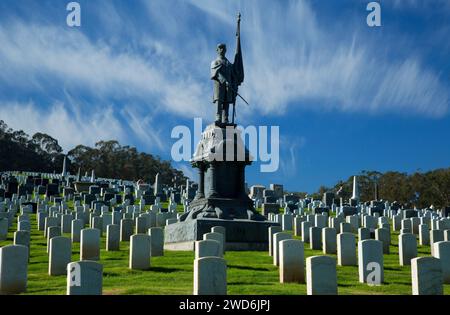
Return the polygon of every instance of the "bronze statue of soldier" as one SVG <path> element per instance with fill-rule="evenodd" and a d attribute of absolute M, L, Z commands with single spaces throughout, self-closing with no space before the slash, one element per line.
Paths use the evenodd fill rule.
<path fill-rule="evenodd" d="M 213 101 L 216 105 L 216 116 L 215 118 L 216 124 L 229 124 L 229 108 L 230 104 L 233 104 L 233 118 L 232 122 L 234 125 L 234 108 L 238 94 L 238 88 L 244 80 L 244 72 L 240 40 L 240 13 L 238 16 L 236 38 L 237 36 L 237 43 L 234 63 L 231 63 L 225 56 L 227 50 L 225 44 L 219 44 L 216 49 L 218 56 L 211 64 L 211 78 L 213 81 Z"/>

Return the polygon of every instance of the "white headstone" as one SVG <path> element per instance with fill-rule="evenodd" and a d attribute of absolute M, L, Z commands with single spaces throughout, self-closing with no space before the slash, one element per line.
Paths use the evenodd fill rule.
<path fill-rule="evenodd" d="M 341 222 L 339 226 L 339 233 L 353 233 L 353 228 L 351 224 L 346 222 Z"/>
<path fill-rule="evenodd" d="M 383 244 L 383 253 L 385 254 L 389 254 L 390 252 L 390 245 L 391 241 L 390 230 L 382 228 L 380 228 L 375 230 L 375 239 L 381 241 Z"/>
<path fill-rule="evenodd" d="M 153 257 L 160 256 L 164 256 L 164 230 L 161 228 L 157 227 L 153 227 L 153 228 L 148 229 L 148 233 L 151 237 L 151 256 Z"/>
<path fill-rule="evenodd" d="M 412 222 L 410 218 L 406 219 L 402 219 L 401 224 L 401 229 L 403 229 L 411 231 L 412 234 Z"/>
<path fill-rule="evenodd" d="M 434 230 L 430 230 L 430 241 L 431 255 L 434 256 L 434 243 L 442 241 L 444 241 L 444 237 L 443 232 L 442 230 L 438 230 L 432 229 Z"/>
<path fill-rule="evenodd" d="M 327 226 L 327 216 L 319 214 L 315 215 L 315 227 L 322 228 L 328 227 Z"/>
<path fill-rule="evenodd" d="M 403 234 L 399 235 L 398 245 L 399 249 L 399 258 L 400 264 L 401 266 L 410 265 L 411 263 L 411 259 L 417 257 L 417 240 L 414 234 L 408 234 L 410 233 L 406 234 Z"/>
<path fill-rule="evenodd" d="M 220 242 L 215 240 L 210 239 L 208 240 L 195 241 L 195 259 L 198 259 L 204 257 L 211 257 L 209 256 L 217 257 L 221 257 L 220 246 Z"/>
<path fill-rule="evenodd" d="M 334 228 L 323 228 L 322 231 L 322 243 L 323 253 L 326 254 L 336 254 L 337 252 L 337 236 L 336 229 Z"/>
<path fill-rule="evenodd" d="M 296 216 L 294 219 L 294 228 L 293 226 L 294 231 L 294 235 L 297 236 L 302 236 L 302 234 L 301 223 L 305 221 L 305 219 L 304 217 Z"/>
<path fill-rule="evenodd" d="M 441 263 L 442 271 L 443 283 L 446 284 L 450 284 L 450 242 L 448 241 L 441 241 L 434 243 L 434 245 L 433 256 L 439 259 Z"/>
<path fill-rule="evenodd" d="M 427 224 L 420 224 L 419 227 L 419 244 L 423 246 L 426 245 L 430 245 L 430 234 L 429 229 Z"/>
<path fill-rule="evenodd" d="M 29 221 L 22 221 L 18 222 L 18 229 L 16 230 L 21 231 L 29 231 L 30 233 L 31 229 L 31 225 Z"/>
<path fill-rule="evenodd" d="M 222 234 L 224 238 L 224 242 L 226 242 L 226 231 L 225 227 L 221 226 L 215 226 L 211 228 L 211 232 L 214 233 L 220 233 Z M 225 245 L 224 248 L 225 250 Z"/>
<path fill-rule="evenodd" d="M 93 229 L 98 229 L 101 237 L 103 234 L 103 218 L 99 216 L 96 216 L 92 218 L 92 222 L 91 227 Z"/>
<path fill-rule="evenodd" d="M 139 233 L 144 234 L 148 232 L 148 227 L 147 223 L 148 221 L 146 217 L 141 217 L 141 216 L 136 218 L 136 233 Z"/>
<path fill-rule="evenodd" d="M 48 228 L 47 233 L 47 253 L 49 253 L 49 247 L 51 238 L 59 236 L 61 236 L 61 228 L 57 226 L 52 226 Z"/>
<path fill-rule="evenodd" d="M 66 214 L 61 216 L 61 229 L 62 233 L 71 233 L 71 226 L 73 218 L 74 217 L 70 214 Z M 63 275 L 65 273 L 65 269 L 64 271 Z"/>
<path fill-rule="evenodd" d="M 48 215 L 47 213 L 43 212 L 38 212 L 36 216 L 37 220 L 38 228 L 39 231 L 44 231 L 45 225 L 45 219 Z"/>
<path fill-rule="evenodd" d="M 352 229 L 352 233 L 357 233 L 358 230 L 360 226 L 359 222 L 359 218 L 358 215 L 351 215 L 353 216 L 348 216 L 347 215 L 346 220 L 350 225 L 351 223 Z"/>
<path fill-rule="evenodd" d="M 205 240 L 212 239 L 218 241 L 220 244 L 220 249 L 221 257 L 223 257 L 224 249 L 224 237 L 222 233 L 206 233 L 203 235 L 203 239 Z"/>
<path fill-rule="evenodd" d="M 9 294 L 18 294 L 26 291 L 27 284 L 28 256 L 29 251 L 27 247 L 22 245 L 7 245 L 0 248 L 0 294 L 4 295 Z"/>
<path fill-rule="evenodd" d="M 280 249 L 280 267 L 279 271 L 280 277 L 280 283 L 287 283 L 291 282 L 304 283 L 305 281 L 304 268 L 304 246 L 302 241 L 291 239 L 287 239 L 289 240 L 284 240 L 279 243 Z"/>
<path fill-rule="evenodd" d="M 395 231 L 400 231 L 401 227 L 401 223 L 402 219 L 401 215 L 394 215 L 392 218 L 392 223 L 394 232 Z"/>
<path fill-rule="evenodd" d="M 411 222 L 412 232 L 413 234 L 418 235 L 419 233 L 420 218 L 416 217 L 412 217 L 411 219 L 410 217 Z"/>
<path fill-rule="evenodd" d="M 310 245 L 310 249 L 315 250 L 321 250 L 322 248 L 322 228 L 316 227 L 311 227 L 309 230 Z"/>
<path fill-rule="evenodd" d="M 432 257 L 418 257 L 411 260 L 412 291 L 412 295 L 443 295 L 443 281 L 441 265 L 439 259 Z"/>
<path fill-rule="evenodd" d="M 367 214 L 364 218 L 364 227 L 369 229 L 370 230 L 375 230 L 377 226 L 377 219 L 375 217 L 368 215 Z"/>
<path fill-rule="evenodd" d="M 309 230 L 312 226 L 312 223 L 307 221 L 305 221 L 301 223 L 302 235 L 302 239 L 304 243 L 310 243 L 310 235 Z"/>
<path fill-rule="evenodd" d="M 151 239 L 150 235 L 144 234 L 135 234 L 130 237 L 129 269 L 145 270 L 149 268 L 150 266 Z"/>
<path fill-rule="evenodd" d="M 215 257 L 202 257 L 204 258 L 194 259 L 194 276 L 193 295 L 227 295 L 227 269 L 226 262 L 223 258 Z"/>
<path fill-rule="evenodd" d="M 282 232 L 278 232 L 273 235 L 272 247 L 273 245 L 273 263 L 275 266 L 279 266 L 279 254 L 280 256 L 279 244 L 282 240 L 291 239 L 292 239 L 292 236 L 290 234 Z"/>
<path fill-rule="evenodd" d="M 80 250 L 80 260 L 84 261 L 85 260 L 100 260 L 100 230 L 93 228 L 89 229 L 81 229 Z"/>
<path fill-rule="evenodd" d="M 367 283 L 373 285 L 378 285 L 384 282 L 384 270 L 383 249 L 383 245 L 381 241 L 375 240 L 364 240 L 358 242 L 358 259 L 359 281 L 362 283 Z"/>
<path fill-rule="evenodd" d="M 58 226 L 58 223 L 57 218 L 53 217 L 47 217 L 45 218 L 44 229 L 44 237 L 47 237 L 48 228 L 54 226 Z"/>
<path fill-rule="evenodd" d="M 80 242 L 81 235 L 81 231 L 83 228 L 83 221 L 80 219 L 76 219 L 71 221 L 71 235 L 72 241 L 73 243 L 77 243 Z"/>
<path fill-rule="evenodd" d="M 133 233 L 133 220 L 131 219 L 122 219 L 120 222 L 120 240 L 123 241 L 129 241 L 131 236 Z"/>
<path fill-rule="evenodd" d="M 107 231 L 106 238 L 106 251 L 116 251 L 120 250 L 120 226 L 115 224 L 110 224 L 109 226 L 108 224 L 106 231 Z"/>
<path fill-rule="evenodd" d="M 341 233 L 337 235 L 337 251 L 338 265 L 343 266 L 356 266 L 357 262 L 356 255 L 356 239 L 354 234 L 350 233 Z"/>
<path fill-rule="evenodd" d="M 293 226 L 293 218 L 292 214 L 283 214 L 282 217 L 282 230 L 285 231 L 291 231 Z"/>
<path fill-rule="evenodd" d="M 444 241 L 450 241 L 450 229 L 446 229 L 448 230 L 444 230 Z"/>
<path fill-rule="evenodd" d="M 58 236 L 60 237 L 54 237 L 50 239 L 49 254 L 49 267 L 48 271 L 50 276 L 62 275 L 66 274 L 67 268 L 67 264 L 71 262 L 72 248 L 72 244 L 69 238 Z"/>
<path fill-rule="evenodd" d="M 362 227 L 358 229 L 358 237 L 359 241 L 368 240 L 370 239 L 370 230 L 368 228 Z"/>
<path fill-rule="evenodd" d="M 270 226 L 268 229 L 269 248 L 269 255 L 272 256 L 273 256 L 273 247 L 274 249 L 273 242 L 273 235 L 276 233 L 281 232 L 281 227 L 279 226 Z"/>
<path fill-rule="evenodd" d="M 314 256 L 306 258 L 306 273 L 307 295 L 337 295 L 338 292 L 337 287 L 337 283 L 336 260 L 329 256 Z"/>
<path fill-rule="evenodd" d="M 14 245 L 21 245 L 26 246 L 29 250 L 30 246 L 30 232 L 28 231 L 16 231 L 14 234 Z"/>
<path fill-rule="evenodd" d="M 102 295 L 102 289 L 103 283 L 102 279 L 103 267 L 101 264 L 94 261 L 78 261 L 76 262 L 72 262 L 67 265 L 67 295 Z"/>

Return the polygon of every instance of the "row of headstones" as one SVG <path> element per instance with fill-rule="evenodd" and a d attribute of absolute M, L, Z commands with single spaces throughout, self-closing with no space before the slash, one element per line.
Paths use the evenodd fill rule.
<path fill-rule="evenodd" d="M 43 230 L 47 240 L 47 251 L 49 254 L 49 275 L 57 275 L 64 272 L 66 262 L 71 260 L 71 241 L 69 238 L 61 237 L 60 234 L 68 232 L 68 226 L 71 226 L 72 241 L 81 241 L 80 252 L 80 257 L 81 261 L 90 260 L 99 260 L 100 252 L 99 246 L 102 227 L 101 217 L 91 217 L 91 229 L 83 229 L 84 224 L 82 219 L 77 219 L 73 220 L 71 215 L 61 215 L 60 220 L 55 217 L 46 217 L 43 212 L 38 212 L 38 229 Z M 129 235 L 132 233 L 132 220 L 128 219 L 122 219 L 120 226 L 112 224 L 107 226 L 106 250 L 119 250 L 119 234 L 122 241 L 128 240 Z M 147 268 L 146 257 L 147 250 L 145 246 L 147 235 L 138 235 L 131 236 L 130 253 L 130 268 L 137 269 Z M 29 216 L 25 213 L 18 217 L 18 222 L 19 231 L 15 232 L 15 245 L 19 246 L 23 245 L 29 249 L 30 231 Z M 156 257 L 159 251 L 163 254 L 163 230 L 156 228 L 149 228 L 149 235 L 155 234 L 151 243 L 152 247 L 152 252 Z M 220 227 L 215 227 L 215 229 L 223 234 L 213 233 L 209 233 L 205 235 L 205 240 L 219 242 L 223 249 L 225 231 Z M 146 226 L 145 217 L 136 217 L 136 230 L 138 234 Z M 203 247 L 199 246 L 200 250 L 197 258 L 204 256 L 201 249 Z M 90 268 L 96 265 L 92 264 L 86 264 L 85 268 Z M 155 249 L 155 242 L 159 239 L 157 244 Z M 44 218 L 44 224 L 41 223 Z"/>
<path fill-rule="evenodd" d="M 159 213 L 150 212 L 146 213 L 141 213 L 132 207 L 128 207 L 126 213 L 118 212 L 108 213 L 108 207 L 102 207 L 102 212 L 90 212 L 89 207 L 76 207 L 75 221 L 73 216 L 64 205 L 48 207 L 40 205 L 38 208 L 37 218 L 39 230 L 43 230 L 45 235 L 50 226 L 61 226 L 61 233 L 72 233 L 72 241 L 79 241 L 80 231 L 85 225 L 85 221 L 89 220 L 89 226 L 99 229 L 102 234 L 108 224 L 120 224 L 123 234 L 133 234 L 127 231 L 132 231 L 133 222 L 135 223 L 137 233 L 145 233 L 148 228 L 164 226 L 177 220 L 174 218 L 177 214 L 171 212 Z M 0 216 L 0 240 L 5 240 L 7 236 L 8 230 L 12 223 L 17 212 L 13 209 L 6 215 Z M 21 215 L 18 216 L 18 231 L 30 231 L 31 227 L 29 215 L 32 211 L 32 206 L 24 206 L 21 210 Z M 53 233 L 57 233 L 56 228 L 52 228 Z"/>
<path fill-rule="evenodd" d="M 400 235 L 400 259 L 401 265 L 412 265 L 412 294 L 443 294 L 443 283 L 450 283 L 450 242 L 439 242 L 435 244 L 435 257 L 417 257 L 417 248 L 412 245 L 417 241 L 412 234 Z M 270 227 L 269 232 L 269 237 L 272 241 L 269 245 L 269 249 L 274 257 L 274 265 L 280 266 L 280 283 L 293 282 L 305 283 L 304 264 L 304 246 L 302 241 L 291 239 L 290 234 L 280 232 L 280 227 Z M 306 281 L 308 294 L 337 294 L 337 284 L 336 261 L 332 256 L 314 256 L 306 258 Z M 359 278 L 360 282 L 375 285 L 383 284 L 384 279 L 383 260 L 383 242 L 379 240 L 363 240 L 358 242 L 358 256 Z M 338 235 L 338 264 L 342 266 L 351 265 L 356 266 L 356 244 L 355 236 L 350 233 L 344 232 Z M 219 283 L 222 289 L 224 281 L 212 280 L 213 272 L 218 273 L 217 277 L 223 279 L 226 269 L 224 262 L 216 258 L 213 265 L 209 265 L 210 274 L 206 278 L 211 280 L 207 285 L 211 288 L 211 283 Z M 208 245 L 216 251 L 218 245 L 208 244 L 204 241 L 204 246 Z M 327 233 L 331 228 L 322 229 L 325 239 Z M 223 291 L 213 290 L 212 294 L 224 294 Z M 194 262 L 197 266 L 200 261 Z M 324 241 L 324 248 L 327 247 Z M 199 259 L 198 254 L 195 259 Z M 198 275 L 194 278 L 198 280 Z"/>
<path fill-rule="evenodd" d="M 79 226 L 85 226 L 87 222 L 91 226 L 99 229 L 102 233 L 106 230 L 106 226 L 110 224 L 123 225 L 129 226 L 135 224 L 138 231 L 145 231 L 151 227 L 164 227 L 167 223 L 167 219 L 177 219 L 178 217 L 177 213 L 167 212 L 154 213 L 150 211 L 148 212 L 135 212 L 131 213 L 127 212 L 114 211 L 113 213 L 105 212 L 101 214 L 87 211 L 82 211 L 75 213 L 75 218 L 72 214 L 54 213 L 50 215 L 44 212 L 38 212 L 37 216 L 38 220 L 38 228 L 45 231 L 49 224 L 61 226 L 62 233 L 70 233 L 73 228 L 74 220 L 77 228 Z M 45 220 L 50 221 L 46 224 Z"/>
<path fill-rule="evenodd" d="M 21 203 L 28 202 L 42 203 L 45 204 L 50 200 L 46 195 L 43 200 L 37 195 L 33 198 L 31 194 L 27 194 L 27 196 L 20 196 L 20 199 L 17 194 L 13 194 L 12 199 L 14 201 L 20 201 Z M 95 199 L 99 201 L 103 201 L 102 200 L 100 192 L 100 187 L 94 185 L 89 188 L 89 194 L 95 196 Z M 73 194 L 64 194 L 63 199 L 64 202 L 69 202 L 67 201 L 74 200 L 75 206 L 81 205 L 79 200 L 75 200 Z M 160 198 L 156 197 L 153 205 L 151 205 L 153 211 L 157 211 L 161 209 Z M 171 198 L 169 198 L 169 211 L 176 211 L 177 203 Z M 124 199 L 122 205 L 126 206 L 130 205 L 128 199 Z M 146 205 L 145 200 L 141 198 L 140 203 L 141 208 Z M 115 205 L 117 202 L 114 198 L 110 200 L 110 205 Z M 51 196 L 50 202 L 52 198 Z"/>
<path fill-rule="evenodd" d="M 44 230 L 45 237 L 47 237 L 47 251 L 49 254 L 49 275 L 59 275 L 65 267 L 66 262 L 71 260 L 71 240 L 74 242 L 81 242 L 80 251 L 80 260 L 98 260 L 100 255 L 100 237 L 102 233 L 103 226 L 101 217 L 91 217 L 91 229 L 83 229 L 84 223 L 82 219 L 78 219 L 72 220 L 72 215 L 62 215 L 59 221 L 57 217 L 46 217 L 44 212 L 39 212 L 37 223 L 39 230 Z M 107 225 L 106 250 L 119 250 L 119 240 L 124 241 L 128 241 L 133 231 L 133 220 L 129 219 L 122 219 L 119 225 Z M 22 214 L 18 218 L 18 230 L 14 234 L 14 245 L 23 245 L 29 250 L 31 225 L 29 217 L 27 212 L 28 208 L 22 208 Z M 148 229 L 148 233 L 152 240 L 153 256 L 158 256 L 163 255 L 164 234 L 162 229 L 155 227 Z M 148 221 L 148 217 L 142 216 L 136 218 L 136 233 L 144 233 L 147 231 Z M 0 222 L 0 228 L 6 230 L 6 236 L 8 231 L 8 225 L 4 224 L 6 219 Z M 68 238 L 60 237 L 62 233 L 66 233 L 71 232 L 71 239 Z M 130 257 L 135 257 L 134 252 L 140 252 L 132 250 L 137 246 L 131 246 L 130 253 Z M 130 266 L 135 266 L 134 260 L 130 258 Z"/>
<path fill-rule="evenodd" d="M 66 270 L 72 270 L 71 264 L 79 264 L 84 266 L 83 262 L 88 261 L 86 267 L 91 274 L 91 269 L 101 269 L 101 264 L 95 264 L 92 262 L 100 260 L 100 231 L 94 228 L 81 230 L 80 249 L 80 262 L 71 263 L 72 255 L 72 243 L 70 238 L 59 236 L 51 236 L 55 227 L 48 227 L 48 246 L 47 250 L 49 258 L 49 267 L 48 271 L 50 276 L 62 275 L 66 273 Z M 26 288 L 27 276 L 27 267 L 29 258 L 30 238 L 28 231 L 16 231 L 14 238 L 14 245 L 8 245 L 0 248 L 0 294 L 14 294 L 24 292 Z M 130 236 L 129 265 L 130 269 L 144 270 L 150 268 L 150 258 L 156 256 L 163 256 L 164 234 L 162 228 L 150 228 L 147 234 L 135 234 Z M 119 230 L 117 225 L 108 225 L 107 232 L 106 251 L 118 251 L 120 246 Z M 87 285 L 87 295 L 91 290 L 91 285 Z M 68 286 L 68 295 L 72 289 L 72 286 Z M 86 281 L 90 282 L 95 281 L 88 278 Z M 75 294 L 79 294 L 79 290 L 75 289 Z M 22 236 L 26 234 L 26 241 Z M 18 238 L 20 234 L 22 238 Z"/>
<path fill-rule="evenodd" d="M 6 211 L 5 212 L 6 208 L 0 209 L 0 240 L 6 240 L 9 228 L 11 227 L 18 212 L 20 202 L 18 201 L 10 203 L 7 208 L 8 210 Z M 28 207 L 23 207 L 22 212 L 23 213 L 30 213 L 32 212 L 32 208 L 27 206 Z M 26 228 L 27 224 L 28 223 L 23 223 L 23 227 Z"/>
<path fill-rule="evenodd" d="M 174 219 L 178 217 L 176 213 L 169 212 L 155 213 L 150 211 L 146 213 L 134 212 L 132 213 L 128 212 L 124 213 L 117 211 L 112 213 L 102 211 L 102 214 L 91 212 L 88 209 L 84 211 L 77 211 L 75 215 L 75 221 L 72 213 L 67 210 L 58 210 L 54 207 L 50 207 L 48 213 L 41 209 L 37 213 L 38 230 L 42 230 L 46 232 L 49 226 L 60 226 L 62 233 L 72 233 L 75 239 L 79 238 L 79 230 L 85 226 L 85 222 L 89 220 L 89 226 L 99 229 L 102 234 L 108 224 L 124 225 L 126 227 L 135 223 L 138 231 L 145 231 L 151 227 L 164 227 L 168 222 L 172 223 Z M 8 229 L 11 225 L 14 219 L 15 213 L 13 212 L 6 217 L 0 217 L 0 240 L 6 239 Z M 25 212 L 25 206 L 22 210 L 22 214 L 18 216 L 18 231 L 31 229 L 29 214 L 31 211 Z M 123 228 L 126 230 L 130 228 Z"/>
<path fill-rule="evenodd" d="M 280 214 L 269 213 L 268 216 L 269 221 L 274 221 L 283 225 L 285 230 L 291 230 L 296 218 L 299 217 L 306 217 L 308 222 L 316 222 L 322 227 L 327 227 L 327 217 L 328 219 L 328 226 L 332 227 L 340 224 L 338 223 L 346 222 L 351 223 L 355 229 L 362 225 L 368 228 L 376 229 L 377 223 L 380 225 L 389 223 L 389 219 L 392 219 L 393 226 L 394 230 L 400 230 L 402 220 L 411 220 L 412 226 L 416 227 L 420 224 L 425 224 L 432 225 L 432 229 L 442 229 L 440 230 L 450 229 L 450 219 L 441 217 L 435 213 L 432 215 L 424 215 L 420 217 L 405 218 L 400 214 L 389 214 L 386 216 L 380 216 L 379 213 L 374 213 L 374 215 L 358 214 L 350 216 L 340 212 L 336 217 L 329 217 L 326 212 L 322 214 L 312 214 L 304 215 L 296 213 Z"/>
<path fill-rule="evenodd" d="M 193 292 L 196 295 L 223 295 L 227 293 L 226 261 L 223 258 L 225 247 L 225 228 L 219 226 L 212 228 L 210 233 L 204 233 L 202 241 L 195 241 L 194 277 Z M 67 294 L 102 294 L 101 289 L 102 281 L 101 277 L 102 271 L 101 265 L 95 264 L 91 261 L 87 262 L 84 266 L 88 271 L 88 276 L 95 272 L 89 280 L 87 277 L 78 277 L 78 282 L 75 280 L 82 272 L 80 264 L 84 261 L 71 263 L 67 265 L 68 284 L 67 287 Z M 150 267 L 150 257 L 153 250 L 149 236 L 140 234 L 136 234 L 131 237 L 130 250 L 130 269 L 136 269 L 145 270 Z M 92 290 L 92 279 L 96 280 L 96 290 Z"/>
<path fill-rule="evenodd" d="M 334 228 L 341 232 L 357 232 L 359 227 L 362 226 L 371 229 L 377 228 L 377 219 L 380 227 L 389 228 L 388 218 L 384 217 L 380 217 L 364 215 L 359 215 L 345 216 L 344 214 L 340 214 L 335 217 L 330 217 L 325 213 L 323 214 L 294 215 L 290 214 L 273 214 L 269 215 L 269 220 L 276 222 L 281 224 L 282 230 L 287 231 L 294 231 L 296 235 L 302 235 L 301 226 L 302 222 L 306 222 L 310 223 L 310 226 L 321 228 L 330 227 Z"/>
<path fill-rule="evenodd" d="M 304 241 L 311 244 L 311 249 L 321 250 L 323 246 L 324 254 L 336 254 L 336 245 L 339 240 L 336 240 L 336 234 L 347 233 L 353 233 L 357 225 L 349 223 L 340 223 L 340 229 L 328 228 L 321 228 L 314 226 L 308 221 L 301 221 L 301 229 L 298 229 L 298 223 L 294 230 L 294 235 L 301 236 Z M 440 241 L 450 241 L 450 230 L 428 230 L 427 224 L 421 224 L 418 226 L 419 238 L 419 244 L 423 246 L 426 245 L 431 245 L 431 255 L 435 254 L 433 244 Z M 389 254 L 391 241 L 390 227 L 388 223 L 383 223 L 385 218 L 381 216 L 379 224 L 380 228 L 375 228 L 374 233 L 375 239 L 383 242 L 383 254 Z M 367 228 L 367 220 L 365 220 L 366 227 L 358 228 L 358 237 L 360 241 L 370 239 L 373 228 Z M 399 247 L 400 265 L 403 265 L 402 260 L 403 253 L 402 240 L 407 240 L 409 236 L 399 237 Z M 409 239 L 415 238 L 410 229 L 404 228 L 400 232 L 400 236 L 405 235 L 410 235 Z M 357 216 L 349 216 L 346 220 L 356 224 L 356 220 L 351 220 Z M 414 246 L 408 246 L 407 248 L 414 248 L 417 254 L 417 244 Z M 404 219 L 403 224 L 409 223 L 409 219 Z"/>
<path fill-rule="evenodd" d="M 27 198 L 24 196 L 20 196 L 20 198 L 14 193 L 12 201 L 16 207 L 25 202 L 33 202 L 37 203 L 38 210 L 44 208 L 44 206 L 47 211 L 49 198 L 45 196 L 44 200 L 40 199 L 38 195 L 32 200 L 32 195 L 28 195 Z M 127 208 L 127 213 L 129 208 L 139 208 L 140 211 L 144 211 L 145 204 L 146 204 L 144 199 L 141 198 L 140 205 L 130 205 L 128 200 L 123 200 L 123 206 Z M 160 202 L 160 198 L 156 197 L 153 205 L 150 205 L 150 211 L 157 213 L 162 210 L 162 206 Z M 66 202 L 74 199 L 73 196 L 69 196 L 65 195 L 62 201 L 57 207 L 58 208 L 62 207 L 63 210 L 67 210 L 68 206 L 67 206 Z M 177 204 L 171 199 L 169 199 L 169 206 L 168 211 L 171 212 L 176 213 L 177 208 Z M 5 205 L 8 206 L 12 203 L 9 199 L 4 202 L 0 202 L 0 212 L 4 211 Z M 81 200 L 74 200 L 74 204 L 75 208 L 81 206 Z M 184 203 L 184 212 L 188 211 L 188 203 Z M 98 196 L 97 200 L 101 201 L 101 198 Z M 98 204 L 95 204 L 95 211 Z M 85 207 L 89 207 L 89 205 L 85 205 Z M 93 188 L 94 186 L 89 187 Z M 50 202 L 52 198 L 51 196 Z"/>
<path fill-rule="evenodd" d="M 400 234 L 399 239 L 399 251 L 400 265 L 412 265 L 412 274 L 413 294 L 443 294 L 442 283 L 450 283 L 450 241 L 435 242 L 434 247 L 433 257 L 417 257 L 417 240 L 413 234 Z M 274 265 L 280 266 L 280 283 L 291 282 L 305 283 L 304 268 L 304 243 L 299 240 L 294 240 L 290 234 L 281 232 L 280 226 L 269 227 L 269 253 L 273 258 Z M 371 240 L 367 239 L 358 241 L 358 256 L 359 278 L 361 283 L 378 284 L 383 283 L 384 274 L 383 269 L 383 255 L 386 251 L 386 243 L 380 240 Z M 308 294 L 337 294 L 336 269 L 336 260 L 329 256 L 314 256 L 306 259 L 307 289 Z M 325 254 L 337 253 L 338 266 L 356 266 L 356 240 L 354 234 L 346 232 L 338 234 L 336 243 L 336 231 L 332 228 L 322 228 L 323 250 Z M 309 235 L 312 240 L 321 229 L 311 226 Z M 311 249 L 321 249 L 315 248 L 311 242 Z"/>
<path fill-rule="evenodd" d="M 50 239 L 49 254 L 49 275 L 62 275 L 67 273 L 67 294 L 102 294 L 102 280 L 103 266 L 96 261 L 101 257 L 99 248 L 100 240 L 99 229 L 83 229 L 81 234 L 80 261 L 71 262 L 72 244 L 69 238 L 61 237 L 54 237 Z M 203 236 L 204 240 L 195 242 L 194 279 L 194 294 L 226 294 L 226 263 L 223 257 L 225 245 L 225 229 L 221 227 L 213 227 L 211 233 L 207 233 Z M 15 244 L 0 248 L 0 294 L 14 294 L 25 292 L 27 284 L 27 270 L 29 250 L 27 246 Z M 154 240 L 162 237 L 161 229 L 149 229 L 149 235 L 141 234 L 135 234 L 130 237 L 129 269 L 146 270 L 150 267 L 150 258 L 164 252 L 159 241 L 156 245 Z M 113 225 L 108 225 L 109 232 Z"/>
<path fill-rule="evenodd" d="M 294 230 L 294 235 L 304 237 L 306 242 L 309 242 L 309 234 L 308 232 L 311 227 L 323 228 L 329 226 L 336 229 L 337 234 L 346 232 L 353 233 L 358 233 L 360 240 L 369 239 L 372 231 L 375 231 L 375 238 L 384 242 L 385 253 L 389 254 L 390 236 L 390 228 L 389 219 L 383 216 L 381 217 L 365 215 L 354 215 L 345 217 L 341 214 L 336 217 L 329 217 L 327 222 L 327 215 L 324 214 L 318 215 L 294 216 L 290 214 L 272 215 L 270 218 L 281 224 L 282 230 L 287 231 Z M 437 219 L 433 219 L 425 217 L 420 218 L 416 217 L 405 219 L 397 220 L 396 216 L 392 216 L 393 230 L 400 230 L 400 234 L 412 233 L 419 236 L 420 245 L 429 245 L 436 242 L 450 239 L 450 220 L 445 218 Z M 432 224 L 432 230 L 428 229 L 430 221 Z M 313 245 L 321 242 L 312 240 Z M 313 234 L 318 236 L 318 231 Z M 433 247 L 431 247 L 431 254 L 433 251 Z M 378 229 L 377 226 L 377 218 L 378 220 Z M 359 228 L 362 224 L 363 228 Z"/>

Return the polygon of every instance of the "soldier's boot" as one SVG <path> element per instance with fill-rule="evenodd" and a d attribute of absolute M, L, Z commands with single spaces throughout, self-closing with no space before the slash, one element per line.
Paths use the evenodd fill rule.
<path fill-rule="evenodd" d="M 221 107 L 222 107 L 219 102 L 218 100 L 216 103 L 216 110 L 217 108 L 216 114 L 216 123 L 220 123 L 221 121 L 222 115 L 222 111 Z"/>
<path fill-rule="evenodd" d="M 224 124 L 228 124 L 229 122 L 228 115 L 229 109 L 228 111 L 229 105 L 230 104 L 224 104 L 222 114 L 222 121 Z"/>

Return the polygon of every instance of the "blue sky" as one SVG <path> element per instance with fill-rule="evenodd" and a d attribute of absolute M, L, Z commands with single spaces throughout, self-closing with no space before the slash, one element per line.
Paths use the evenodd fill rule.
<path fill-rule="evenodd" d="M 242 13 L 242 44 L 246 77 L 240 91 L 252 106 L 238 105 L 238 122 L 243 125 L 280 126 L 280 169 L 274 173 L 261 173 L 258 163 L 247 168 L 247 183 L 254 184 L 282 183 L 287 190 L 313 192 L 321 185 L 329 186 L 363 170 L 412 172 L 450 166 L 450 116 L 449 112 L 450 74 L 450 1 L 441 0 L 428 1 L 402 0 L 381 1 L 382 27 L 370 29 L 366 23 L 368 1 L 272 1 L 256 0 L 234 1 L 156 1 L 81 0 L 81 28 L 71 28 L 66 25 L 66 6 L 69 1 L 53 0 L 42 1 L 4 0 L 0 2 L 0 118 L 14 129 L 22 129 L 30 134 L 41 130 L 58 139 L 66 151 L 78 144 L 92 145 L 99 140 L 115 139 L 168 159 L 174 139 L 170 137 L 172 128 L 179 124 L 193 127 L 193 117 L 202 117 L 204 126 L 212 121 L 213 114 L 209 66 L 215 55 L 215 45 L 220 42 L 228 43 L 230 60 L 235 47 L 235 18 L 238 10 Z M 196 175 L 187 163 L 173 163 L 191 177 Z"/>

